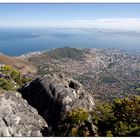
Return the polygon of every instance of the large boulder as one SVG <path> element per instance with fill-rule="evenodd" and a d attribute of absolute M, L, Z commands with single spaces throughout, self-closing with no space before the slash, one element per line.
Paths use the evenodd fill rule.
<path fill-rule="evenodd" d="M 70 78 L 68 78 L 61 74 L 48 74 L 46 75 L 38 78 L 33 81 L 28 85 L 24 87 L 21 91 L 23 96 L 23 98 L 27 99 L 27 100 L 29 104 L 37 109 L 40 115 L 42 115 L 47 122 L 47 123 L 53 127 L 55 127 L 64 119 L 67 114 L 67 112 L 73 109 L 79 108 L 83 108 L 87 110 L 88 111 L 92 111 L 95 107 L 94 103 L 94 99 L 92 95 L 86 91 L 80 83 Z"/>
<path fill-rule="evenodd" d="M 29 105 L 28 105 L 27 101 L 26 101 L 20 97 L 20 93 L 13 93 L 6 91 L 3 93 L 0 92 L 0 136 L 41 136 L 45 135 L 45 132 L 47 132 L 47 125 L 44 119 L 40 116 L 38 114 L 37 110 L 32 107 Z"/>

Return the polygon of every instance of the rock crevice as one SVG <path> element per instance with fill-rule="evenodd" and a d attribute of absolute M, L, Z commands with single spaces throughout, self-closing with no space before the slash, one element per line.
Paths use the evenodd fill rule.
<path fill-rule="evenodd" d="M 41 116 L 46 120 L 48 124 L 55 127 L 64 119 L 67 114 L 67 112 L 73 109 L 79 108 L 83 108 L 87 110 L 88 111 L 93 111 L 94 107 L 95 107 L 94 103 L 94 99 L 92 95 L 86 91 L 82 85 L 79 82 L 72 79 L 59 74 L 47 74 L 47 75 L 40 77 L 33 81 L 27 86 L 23 88 L 21 90 L 23 97 L 27 100 L 30 105 L 36 108 Z"/>

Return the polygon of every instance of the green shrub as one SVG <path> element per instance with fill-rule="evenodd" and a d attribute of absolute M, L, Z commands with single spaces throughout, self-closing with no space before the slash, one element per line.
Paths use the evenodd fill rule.
<path fill-rule="evenodd" d="M 117 119 L 117 121 L 115 125 L 115 135 L 123 136 L 127 136 L 129 132 L 135 128 L 136 127 L 140 127 L 140 97 L 138 96 L 130 96 L 129 98 L 119 99 L 115 100 L 113 104 L 113 109 L 114 115 Z"/>
<path fill-rule="evenodd" d="M 101 136 L 107 136 L 111 135 L 116 136 L 139 136 L 140 134 L 140 96 L 129 96 L 131 97 L 121 99 L 117 99 L 111 104 L 106 103 L 99 105 L 97 105 L 96 109 L 93 113 L 92 118 L 93 116 L 93 120 L 96 124 L 98 128 L 98 135 Z"/>
<path fill-rule="evenodd" d="M 132 97 L 122 99 L 118 99 L 114 101 L 113 105 L 113 109 L 114 115 L 117 119 L 121 121 L 126 122 L 129 124 L 134 123 L 140 124 L 140 99 L 138 96 L 130 96 Z"/>
<path fill-rule="evenodd" d="M 137 127 L 133 128 L 128 132 L 127 136 L 140 136 L 140 127 Z"/>
<path fill-rule="evenodd" d="M 7 80 L 3 78 L 0 78 L 0 89 L 9 90 L 14 90 L 15 86 L 10 80 Z"/>
<path fill-rule="evenodd" d="M 0 72 L 1 72 L 6 75 L 9 76 L 10 76 L 12 69 L 12 67 L 7 65 L 5 65 L 0 68 Z"/>
<path fill-rule="evenodd" d="M 89 136 L 90 134 L 90 130 L 89 132 L 87 125 L 86 127 L 85 121 L 87 121 L 89 116 L 89 113 L 84 109 L 80 108 L 78 109 L 74 109 L 69 112 L 68 113 L 64 121 L 63 122 L 64 125 L 60 128 L 61 133 L 60 131 L 61 135 L 62 134 L 61 136 Z"/>
<path fill-rule="evenodd" d="M 16 88 L 17 88 L 24 85 L 28 82 L 31 81 L 31 78 L 26 77 L 21 75 L 21 72 L 15 69 L 10 66 L 5 65 L 1 67 L 0 68 L 0 74 L 2 75 L 0 81 L 0 89 L 9 90 L 16 90 Z"/>
<path fill-rule="evenodd" d="M 86 120 L 87 120 L 89 115 L 88 112 L 83 109 L 79 108 L 81 109 L 74 109 L 71 111 L 69 113 L 67 117 L 67 121 L 72 123 L 75 124 L 80 124 Z"/>
<path fill-rule="evenodd" d="M 109 137 L 112 137 L 113 136 L 111 131 L 107 131 L 107 135 L 105 136 Z"/>
<path fill-rule="evenodd" d="M 112 106 L 111 105 L 107 103 L 102 103 L 104 104 L 100 104 L 96 105 L 96 109 L 93 113 L 92 115 L 93 121 L 98 127 L 98 132 L 100 136 L 106 136 L 108 131 L 111 132 L 112 128 L 112 124 L 114 123 L 116 118 L 115 118 L 112 110 Z"/>

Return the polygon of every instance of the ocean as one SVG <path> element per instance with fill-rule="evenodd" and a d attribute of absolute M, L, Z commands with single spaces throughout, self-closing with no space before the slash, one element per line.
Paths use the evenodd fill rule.
<path fill-rule="evenodd" d="M 134 31 L 123 31 L 104 29 L 89 29 L 87 28 L 83 29 L 57 28 L 51 28 L 47 29 L 47 28 L 42 29 L 20 28 L 1 28 L 0 31 L 0 52 L 7 55 L 12 56 L 17 56 L 31 52 L 40 51 L 46 51 L 53 48 L 65 47 L 84 48 L 114 48 L 122 50 L 127 52 L 128 53 L 136 54 L 140 54 L 140 32 Z"/>

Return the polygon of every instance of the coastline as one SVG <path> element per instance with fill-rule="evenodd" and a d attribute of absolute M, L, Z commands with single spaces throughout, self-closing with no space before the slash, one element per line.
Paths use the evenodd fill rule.
<path fill-rule="evenodd" d="M 47 51 L 33 51 L 35 52 L 31 52 L 27 53 L 17 56 L 14 57 L 23 58 L 27 58 L 31 57 L 42 54 Z"/>

